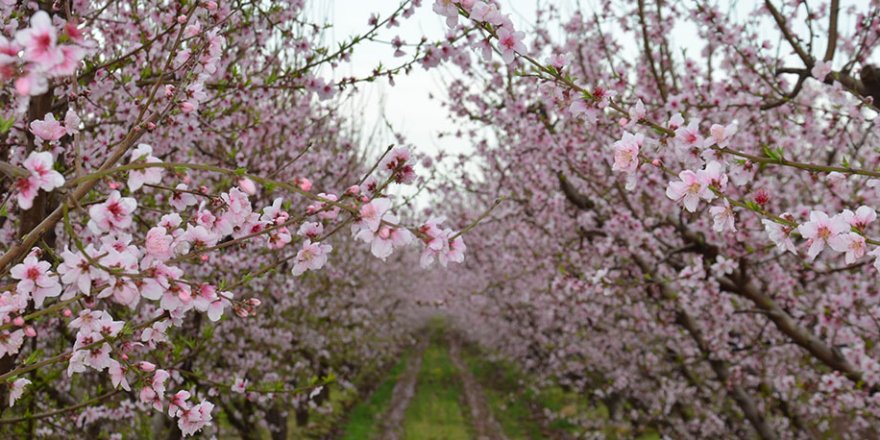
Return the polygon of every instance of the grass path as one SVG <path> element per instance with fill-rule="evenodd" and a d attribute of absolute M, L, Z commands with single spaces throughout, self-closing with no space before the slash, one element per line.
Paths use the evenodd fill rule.
<path fill-rule="evenodd" d="M 403 422 L 405 414 L 415 393 L 417 378 L 422 367 L 424 355 L 428 343 L 428 339 L 423 339 L 418 345 L 406 368 L 397 381 L 392 392 L 390 404 L 379 422 L 379 434 L 376 438 L 391 440 L 397 440 L 401 438 Z"/>
<path fill-rule="evenodd" d="M 456 368 L 450 358 L 445 339 L 440 331 L 433 331 L 431 342 L 424 354 L 424 358 L 416 386 L 416 392 L 407 409 L 403 423 L 403 439 L 410 440 L 468 440 L 472 438 L 472 431 L 465 409 L 462 405 L 463 398 L 462 384 Z"/>
<path fill-rule="evenodd" d="M 463 387 L 465 402 L 470 411 L 470 419 L 473 425 L 476 440 L 507 440 L 502 428 L 495 419 L 494 415 L 487 402 L 483 389 L 461 357 L 461 342 L 457 337 L 449 336 L 449 355 L 452 362 L 458 371 Z"/>

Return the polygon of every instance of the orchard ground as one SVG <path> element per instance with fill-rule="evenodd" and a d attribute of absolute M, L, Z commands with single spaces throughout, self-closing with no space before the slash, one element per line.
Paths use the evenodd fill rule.
<path fill-rule="evenodd" d="M 538 387 L 534 380 L 521 372 L 516 366 L 465 340 L 464 333 L 441 318 L 435 318 L 400 355 L 395 363 L 351 388 L 329 385 L 330 411 L 313 409 L 306 424 L 299 426 L 292 417 L 287 438 L 359 440 L 369 439 L 444 440 L 509 440 L 598 438 L 651 440 L 660 438 L 656 432 L 635 432 L 614 424 L 605 405 L 559 385 Z M 221 425 L 220 439 L 239 438 L 231 427 Z M 259 437 L 269 438 L 269 432 L 260 432 Z"/>

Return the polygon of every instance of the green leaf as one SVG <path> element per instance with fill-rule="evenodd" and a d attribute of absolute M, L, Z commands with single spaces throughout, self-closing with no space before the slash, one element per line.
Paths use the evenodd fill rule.
<path fill-rule="evenodd" d="M 8 119 L 8 120 L 4 118 L 0 117 L 0 134 L 8 132 L 11 129 L 15 122 L 15 120 L 14 116 L 13 116 Z"/>

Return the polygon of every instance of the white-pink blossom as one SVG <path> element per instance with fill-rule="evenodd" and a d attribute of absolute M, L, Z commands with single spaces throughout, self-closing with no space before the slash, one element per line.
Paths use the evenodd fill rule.
<path fill-rule="evenodd" d="M 845 220 L 838 216 L 829 218 L 827 214 L 821 211 L 812 211 L 810 214 L 810 221 L 798 226 L 798 230 L 802 237 L 808 240 L 809 247 L 808 252 L 809 259 L 812 260 L 822 251 L 832 238 L 849 230 L 850 226 Z"/>
<path fill-rule="evenodd" d="M 293 276 L 298 276 L 309 270 L 315 271 L 320 269 L 326 264 L 329 254 L 332 250 L 332 246 L 328 244 L 316 243 L 312 243 L 310 239 L 306 239 L 303 244 L 301 250 L 297 253 L 292 271 Z"/>

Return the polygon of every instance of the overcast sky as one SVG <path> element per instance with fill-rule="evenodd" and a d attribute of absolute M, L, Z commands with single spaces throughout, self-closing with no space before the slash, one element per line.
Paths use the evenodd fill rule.
<path fill-rule="evenodd" d="M 349 109 L 364 120 L 364 127 L 370 128 L 381 122 L 382 114 L 418 149 L 428 152 L 434 152 L 443 149 L 450 153 L 465 150 L 468 146 L 453 138 L 438 138 L 437 133 L 451 130 L 453 126 L 445 111 L 440 105 L 440 99 L 429 99 L 430 95 L 441 98 L 446 94 L 442 82 L 444 77 L 448 78 L 453 67 L 434 69 L 426 71 L 420 66 L 416 66 L 409 75 L 397 76 L 393 88 L 386 80 L 360 86 L 360 90 L 349 103 Z M 365 32 L 368 28 L 367 21 L 371 14 L 377 13 L 383 18 L 400 4 L 400 0 L 313 0 L 314 13 L 328 16 L 334 25 L 328 36 L 335 42 L 345 41 L 349 36 Z M 447 30 L 444 20 L 432 11 L 433 0 L 425 0 L 414 16 L 401 22 L 401 26 L 390 29 L 382 29 L 380 40 L 389 41 L 396 35 L 408 43 L 416 43 L 424 35 L 431 41 L 442 39 Z M 381 62 L 385 66 L 393 66 L 405 61 L 407 57 L 395 58 L 389 45 L 366 43 L 357 49 L 351 63 L 347 65 L 341 65 L 335 73 L 336 77 L 352 75 L 364 76 Z M 533 22 L 535 6 L 539 0 L 502 0 L 503 9 L 510 13 L 516 25 L 526 28 Z M 569 0 L 563 0 L 558 3 L 569 3 Z M 387 138 L 380 141 L 391 141 Z"/>

